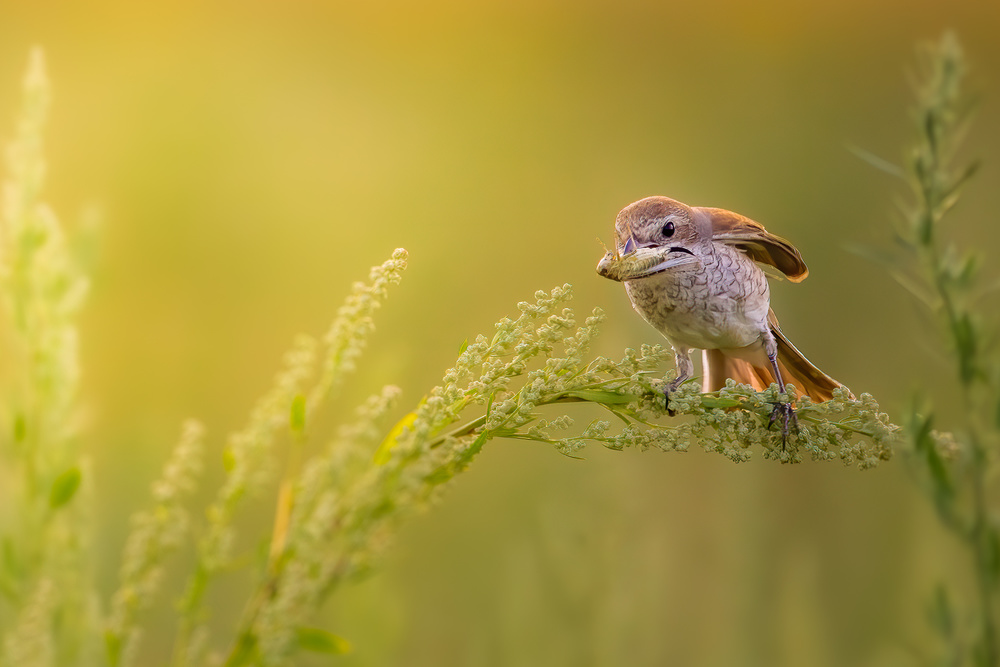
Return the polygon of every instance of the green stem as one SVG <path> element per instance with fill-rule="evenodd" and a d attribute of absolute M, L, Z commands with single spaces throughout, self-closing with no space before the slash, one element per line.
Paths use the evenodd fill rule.
<path fill-rule="evenodd" d="M 966 408 L 966 428 L 970 449 L 970 459 L 964 469 L 970 492 L 970 505 L 967 522 L 961 519 L 962 512 L 954 495 L 931 490 L 941 521 L 953 530 L 971 551 L 975 569 L 981 627 L 977 657 L 982 665 L 994 667 L 1000 663 L 1000 652 L 995 605 L 995 574 L 996 544 L 986 492 L 986 481 L 990 465 L 990 453 L 980 437 L 984 430 L 983 414 L 986 410 L 979 380 L 987 376 L 968 313 L 961 305 L 959 289 L 964 289 L 952 280 L 947 261 L 939 250 L 936 234 L 937 228 L 958 188 L 974 170 L 974 165 L 955 178 L 949 176 L 947 163 L 948 146 L 953 144 L 954 113 L 959 110 L 958 84 L 961 78 L 961 58 L 956 45 L 945 40 L 937 54 L 931 88 L 921 97 L 918 117 L 922 119 L 921 140 L 915 165 L 917 208 L 911 219 L 918 257 L 928 283 L 937 296 L 945 336 L 954 346 L 962 403 Z"/>
<path fill-rule="evenodd" d="M 189 664 L 189 655 L 191 642 L 195 627 L 198 621 L 197 617 L 201 609 L 201 602 L 206 589 L 210 575 L 202 560 L 199 560 L 191 577 L 188 589 L 179 606 L 181 616 L 174 644 L 171 664 L 175 667 L 184 667 Z"/>
<path fill-rule="evenodd" d="M 995 666 L 1000 664 L 1000 651 L 998 644 L 995 604 L 995 589 L 996 578 L 994 572 L 996 553 L 995 555 L 994 535 L 990 525 L 990 515 L 986 497 L 985 478 L 988 468 L 985 449 L 977 438 L 973 437 L 973 454 L 974 458 L 971 468 L 971 476 L 973 503 L 973 519 L 969 539 L 974 551 L 979 599 L 983 626 L 982 646 L 984 665 Z"/>

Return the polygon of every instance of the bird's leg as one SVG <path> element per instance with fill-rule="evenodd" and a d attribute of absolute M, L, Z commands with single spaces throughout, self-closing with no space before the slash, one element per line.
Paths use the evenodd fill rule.
<path fill-rule="evenodd" d="M 797 419 L 792 404 L 778 401 L 774 404 L 768 424 L 769 430 L 780 417 L 782 426 L 782 447 L 784 450 L 790 424 L 797 429 Z M 764 337 L 765 350 L 773 373 L 780 392 L 784 393 L 785 387 L 777 361 L 777 342 L 769 329 Z"/>
<path fill-rule="evenodd" d="M 675 363 L 677 376 L 664 387 L 665 401 L 665 407 L 669 416 L 673 416 L 677 413 L 669 407 L 670 394 L 676 390 L 679 386 L 693 375 L 694 369 L 693 363 L 690 357 L 690 350 L 686 348 L 680 348 L 674 347 L 675 355 Z"/>

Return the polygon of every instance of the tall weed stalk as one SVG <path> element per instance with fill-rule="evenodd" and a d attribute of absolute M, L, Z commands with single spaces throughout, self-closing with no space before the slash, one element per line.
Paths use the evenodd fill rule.
<path fill-rule="evenodd" d="M 56 215 L 40 196 L 47 176 L 43 152 L 43 129 L 51 99 L 41 50 L 33 51 L 24 84 L 24 100 L 19 123 L 5 154 L 7 177 L 3 184 L 0 226 L 0 458 L 0 664 L 25 665 L 74 664 L 84 659 L 93 646 L 96 607 L 89 576 L 90 525 L 79 492 L 86 468 L 80 454 L 76 407 L 79 373 L 76 319 L 89 285 Z"/>
<path fill-rule="evenodd" d="M 938 414 L 930 397 L 917 397 L 905 423 L 910 446 L 907 456 L 920 487 L 932 503 L 943 526 L 955 536 L 968 555 L 975 582 L 974 596 L 959 595 L 942 585 L 934 595 L 931 618 L 947 649 L 941 664 L 991 666 L 1000 665 L 1000 630 L 997 612 L 997 592 L 1000 579 L 1000 516 L 989 506 L 996 495 L 996 457 L 1000 443 L 1000 363 L 996 309 L 987 302 L 991 290 L 983 284 L 983 257 L 972 250 L 961 250 L 948 240 L 947 223 L 965 185 L 977 170 L 978 162 L 958 160 L 958 149 L 967 128 L 972 104 L 962 88 L 967 67 L 956 36 L 947 33 L 939 42 L 924 49 L 916 81 L 917 102 L 912 112 L 917 132 L 904 169 L 911 187 L 909 201 L 903 204 L 903 223 L 897 230 L 897 238 L 905 256 L 892 272 L 933 317 L 942 343 L 950 351 L 951 373 L 925 373 L 922 379 L 960 397 L 962 412 Z M 937 429 L 941 422 L 951 432 Z"/>

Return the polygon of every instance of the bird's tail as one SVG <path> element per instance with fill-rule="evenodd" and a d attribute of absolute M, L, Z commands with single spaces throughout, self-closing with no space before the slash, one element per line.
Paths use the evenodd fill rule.
<path fill-rule="evenodd" d="M 778 345 L 778 354 L 779 366 L 784 382 L 793 384 L 801 393 L 809 396 L 815 403 L 832 399 L 832 391 L 843 385 L 819 369 L 798 351 L 777 327 L 772 327 L 772 331 Z"/>
<path fill-rule="evenodd" d="M 843 385 L 819 369 L 800 353 L 779 329 L 772 311 L 769 315 L 769 323 L 777 344 L 778 365 L 784 382 L 794 385 L 800 394 L 808 395 L 815 403 L 831 399 L 833 390 Z M 756 365 L 742 359 L 731 357 L 719 350 L 704 350 L 704 374 L 703 391 L 714 391 L 723 387 L 727 378 L 732 378 L 738 383 L 748 384 L 760 392 L 776 381 L 769 367 Z"/>

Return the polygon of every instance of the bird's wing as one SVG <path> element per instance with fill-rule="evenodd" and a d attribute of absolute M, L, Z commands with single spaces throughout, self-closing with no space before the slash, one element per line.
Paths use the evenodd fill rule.
<path fill-rule="evenodd" d="M 737 247 L 755 261 L 775 267 L 793 282 L 800 282 L 808 276 L 808 269 L 797 249 L 785 239 L 770 233 L 760 224 L 744 216 L 723 209 L 698 207 L 697 210 L 707 215 L 711 222 L 713 240 Z"/>

